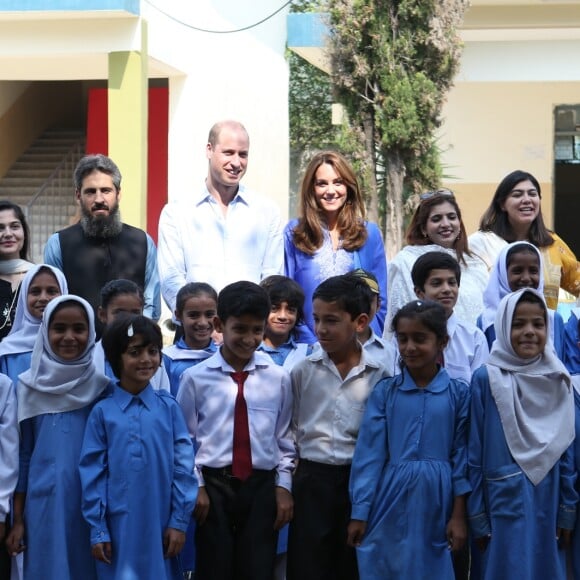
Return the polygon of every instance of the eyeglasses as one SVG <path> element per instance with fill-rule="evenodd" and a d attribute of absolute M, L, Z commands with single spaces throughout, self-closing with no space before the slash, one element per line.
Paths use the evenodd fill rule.
<path fill-rule="evenodd" d="M 454 198 L 454 193 L 448 189 L 439 189 L 435 191 L 428 191 L 419 195 L 419 200 L 423 201 L 435 196 L 450 197 Z"/>

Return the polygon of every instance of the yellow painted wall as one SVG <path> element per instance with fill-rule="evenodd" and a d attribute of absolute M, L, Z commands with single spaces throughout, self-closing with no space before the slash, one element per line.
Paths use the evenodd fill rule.
<path fill-rule="evenodd" d="M 554 168 L 554 108 L 559 105 L 580 103 L 580 82 L 465 83 L 457 84 L 451 91 L 444 113 L 444 124 L 441 130 L 440 144 L 443 150 L 444 173 L 448 176 L 445 184 L 456 192 L 460 202 L 466 227 L 469 233 L 475 231 L 482 213 L 489 204 L 498 183 L 506 174 L 516 169 L 528 170 L 539 180 L 542 190 L 542 209 L 548 228 L 553 225 L 552 183 Z"/>

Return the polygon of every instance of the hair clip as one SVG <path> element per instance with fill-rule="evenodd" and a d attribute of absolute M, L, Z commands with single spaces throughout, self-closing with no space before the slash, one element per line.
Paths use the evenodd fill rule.
<path fill-rule="evenodd" d="M 133 326 L 134 325 L 130 324 L 127 330 L 127 336 L 129 337 L 133 337 L 134 335 L 134 331 Z"/>

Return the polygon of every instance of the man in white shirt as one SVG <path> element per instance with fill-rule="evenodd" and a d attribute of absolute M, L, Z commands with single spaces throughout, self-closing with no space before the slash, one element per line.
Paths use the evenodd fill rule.
<path fill-rule="evenodd" d="M 283 241 L 279 210 L 274 202 L 246 189 L 240 182 L 247 169 L 249 149 L 249 137 L 243 125 L 237 121 L 227 120 L 215 124 L 210 131 L 206 148 L 208 171 L 204 189 L 186 203 L 169 203 L 163 210 L 159 220 L 158 259 L 162 295 L 173 313 L 175 309 L 175 298 L 180 288 L 188 282 L 208 282 L 219 292 L 224 286 L 235 281 L 246 280 L 257 283 L 269 275 L 283 273 Z"/>

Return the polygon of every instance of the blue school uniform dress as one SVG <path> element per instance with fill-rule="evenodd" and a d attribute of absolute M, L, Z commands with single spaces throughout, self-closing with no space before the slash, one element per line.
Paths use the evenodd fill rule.
<path fill-rule="evenodd" d="M 138 395 L 134 396 L 116 385 L 111 395 L 95 406 L 88 420 L 79 467 L 83 490 L 83 513 L 90 526 L 91 543 L 112 542 L 112 564 L 97 563 L 98 579 L 146 580 L 178 579 L 182 577 L 178 558 L 164 559 L 163 535 L 168 526 L 185 532 L 195 505 L 197 485 L 193 472 L 194 460 L 193 447 L 180 409 L 174 398 L 165 391 L 155 391 L 150 384 Z"/>
<path fill-rule="evenodd" d="M 481 557 L 482 579 L 493 580 L 504 578 L 512 580 L 565 580 L 565 554 L 556 541 L 556 529 L 560 524 L 571 529 L 574 523 L 576 498 L 573 450 L 572 446 L 565 451 L 561 458 L 542 481 L 535 486 L 525 475 L 510 453 L 498 411 L 490 390 L 487 367 L 483 366 L 475 372 L 471 384 L 472 391 L 471 432 L 469 446 L 470 468 L 470 479 L 473 489 L 468 499 L 468 510 L 471 530 L 475 538 L 491 534 L 489 545 Z M 480 457 L 481 463 L 473 463 Z"/>
<path fill-rule="evenodd" d="M 469 476 L 472 489 L 467 505 L 472 536 L 476 539 L 488 537 L 488 544 L 481 557 L 481 578 L 485 580 L 508 578 L 512 580 L 564 580 L 566 576 L 565 553 L 556 540 L 556 528 L 573 530 L 578 495 L 574 487 L 576 476 L 573 453 L 574 427 L 574 404 L 570 377 L 549 341 L 536 356 L 523 358 L 517 354 L 512 343 L 512 326 L 518 304 L 528 294 L 534 295 L 547 309 L 541 292 L 527 288 L 505 295 L 499 303 L 494 324 L 497 335 L 487 363 L 474 373 L 471 384 L 472 392 L 469 447 Z"/>
<path fill-rule="evenodd" d="M 426 388 L 418 388 L 408 372 L 379 381 L 369 398 L 359 433 L 352 465 L 350 484 L 352 519 L 367 521 L 366 533 L 357 552 L 360 577 L 366 579 L 418 579 L 423 578 L 454 579 L 453 566 L 446 535 L 446 527 L 452 512 L 454 497 L 468 493 L 470 488 L 467 478 L 467 442 L 466 435 L 469 407 L 469 387 L 464 382 L 452 379 L 442 367 Z"/>
<path fill-rule="evenodd" d="M 81 488 L 77 470 L 86 422 L 92 406 L 87 406 L 80 409 L 63 413 L 45 414 L 21 422 L 20 473 L 16 491 L 26 493 L 24 517 L 26 527 L 24 563 L 24 577 L 30 579 L 57 580 L 96 579 L 95 561 L 91 554 L 89 528 L 80 511 L 81 499 Z"/>
<path fill-rule="evenodd" d="M 174 344 L 163 349 L 163 363 L 169 378 L 171 394 L 177 396 L 181 376 L 185 370 L 194 366 L 213 355 L 217 350 L 217 346 L 213 341 L 204 349 L 191 349 L 186 343 L 183 337 Z"/>
<path fill-rule="evenodd" d="M 32 351 L 23 352 L 12 354 L 7 354 L 0 356 L 0 372 L 8 376 L 16 386 L 18 380 L 18 376 L 28 370 L 31 364 Z"/>
<path fill-rule="evenodd" d="M 78 472 L 79 459 L 86 422 L 94 403 L 102 394 L 109 380 L 96 370 L 92 360 L 95 333 L 92 318 L 93 310 L 87 302 L 76 296 L 64 295 L 50 302 L 44 313 L 44 321 L 50 320 L 53 311 L 63 301 L 74 301 L 84 308 L 89 324 L 89 337 L 86 348 L 79 358 L 71 361 L 62 361 L 51 349 L 45 322 L 41 324 L 33 352 L 31 368 L 20 376 L 17 388 L 18 412 L 21 434 L 19 479 L 16 491 L 25 494 L 24 522 L 25 526 L 24 579 L 71 580 L 96 578 L 95 562 L 91 554 L 89 528 L 82 515 L 81 507 L 81 484 Z"/>

